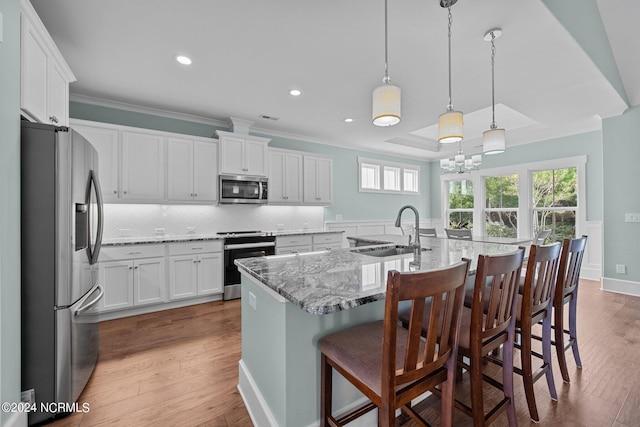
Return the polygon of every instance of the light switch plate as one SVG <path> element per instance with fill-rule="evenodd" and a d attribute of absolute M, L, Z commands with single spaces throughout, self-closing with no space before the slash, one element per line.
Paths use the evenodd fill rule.
<path fill-rule="evenodd" d="M 626 274 L 626 265 L 621 264 L 617 264 L 616 267 L 616 273 L 619 274 Z"/>
<path fill-rule="evenodd" d="M 640 222 L 640 213 L 626 213 L 625 216 L 625 222 L 631 223 L 629 222 Z"/>

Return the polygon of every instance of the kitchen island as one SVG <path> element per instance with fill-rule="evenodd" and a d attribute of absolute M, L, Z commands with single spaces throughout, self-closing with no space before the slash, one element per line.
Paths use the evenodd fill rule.
<path fill-rule="evenodd" d="M 387 274 L 389 270 L 407 271 L 424 271 L 449 265 L 465 257 L 472 260 L 471 270 L 475 271 L 478 254 L 504 254 L 516 251 L 516 246 L 431 238 L 423 238 L 421 256 L 417 257 L 412 252 L 402 253 L 407 249 L 393 244 L 292 255 L 240 259 L 235 261 L 242 276 L 242 358 L 239 364 L 239 390 L 255 425 L 262 426 L 299 427 L 317 425 L 319 419 L 320 357 L 316 342 L 323 336 L 349 327 L 383 318 Z M 334 411 L 342 412 L 365 401 L 364 396 L 334 371 Z M 360 426 L 375 421 L 375 410 L 362 418 Z"/>

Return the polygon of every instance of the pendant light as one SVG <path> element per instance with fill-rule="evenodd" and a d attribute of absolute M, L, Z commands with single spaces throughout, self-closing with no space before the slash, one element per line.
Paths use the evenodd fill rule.
<path fill-rule="evenodd" d="M 460 142 L 463 138 L 463 113 L 459 111 L 455 111 L 452 104 L 451 87 L 451 35 L 452 19 L 451 8 L 458 0 L 440 0 L 440 6 L 448 9 L 448 62 L 449 100 L 446 112 L 439 116 L 438 133 L 438 141 L 441 143 L 453 143 Z"/>
<path fill-rule="evenodd" d="M 489 129 L 483 133 L 483 152 L 488 155 L 504 153 L 506 145 L 505 129 L 497 127 L 495 120 L 495 100 L 494 77 L 495 51 L 495 45 L 494 40 L 502 35 L 502 30 L 499 28 L 493 28 L 484 34 L 484 41 L 491 41 L 491 56 L 492 78 L 492 121 Z"/>
<path fill-rule="evenodd" d="M 385 73 L 383 80 L 383 84 L 375 89 L 373 93 L 372 112 L 372 120 L 374 125 L 379 126 L 392 126 L 400 122 L 401 118 L 401 89 L 397 86 L 390 84 L 391 81 L 388 72 L 388 68 L 387 21 L 387 0 L 385 0 Z"/>

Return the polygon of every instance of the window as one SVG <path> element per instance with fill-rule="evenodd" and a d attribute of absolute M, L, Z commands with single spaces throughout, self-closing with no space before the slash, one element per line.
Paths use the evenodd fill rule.
<path fill-rule="evenodd" d="M 462 179 L 464 180 L 448 181 L 448 208 L 449 228 L 473 228 L 473 222 L 474 200 L 473 180 Z"/>
<path fill-rule="evenodd" d="M 379 166 L 370 164 L 362 163 L 360 168 L 361 186 L 362 189 L 380 190 L 379 170 Z"/>
<path fill-rule="evenodd" d="M 418 176 L 419 178 L 418 170 L 410 169 L 404 169 L 404 190 L 408 192 L 418 192 Z"/>
<path fill-rule="evenodd" d="M 519 197 L 518 194 L 518 174 L 485 177 L 485 235 L 495 237 L 517 237 Z"/>
<path fill-rule="evenodd" d="M 399 191 L 401 190 L 400 177 L 400 168 L 394 167 L 384 166 L 384 190 Z"/>
<path fill-rule="evenodd" d="M 394 163 L 378 160 L 358 158 L 359 174 L 360 179 L 359 190 L 363 192 L 375 192 L 405 194 L 410 193 L 419 194 L 419 166 L 413 165 Z"/>
<path fill-rule="evenodd" d="M 533 234 L 540 230 L 551 230 L 550 240 L 559 241 L 565 238 L 572 238 L 576 237 L 577 195 L 577 171 L 575 167 L 570 168 L 536 171 L 532 173 L 533 189 Z"/>

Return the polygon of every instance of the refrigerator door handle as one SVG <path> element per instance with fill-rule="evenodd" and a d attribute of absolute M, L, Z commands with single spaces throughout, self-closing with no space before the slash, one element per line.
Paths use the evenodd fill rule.
<path fill-rule="evenodd" d="M 103 233 L 103 201 L 102 194 L 98 178 L 94 170 L 90 170 L 90 179 L 87 198 L 87 204 L 91 207 L 91 194 L 92 188 L 95 192 L 97 209 L 97 223 L 95 239 L 93 246 L 89 245 L 90 263 L 92 265 L 97 263 L 99 254 L 101 248 Z M 89 231 L 93 233 L 93 230 Z"/>
<path fill-rule="evenodd" d="M 84 300 L 79 308 L 75 310 L 74 315 L 78 316 L 82 314 L 91 308 L 103 297 L 104 293 L 102 286 L 98 284 L 95 290 L 98 290 L 98 295 L 85 305 L 86 300 L 89 298 L 90 294 L 86 296 Z M 96 291 L 92 292 L 93 293 Z"/>

